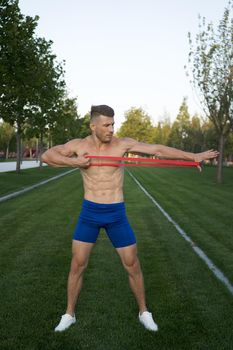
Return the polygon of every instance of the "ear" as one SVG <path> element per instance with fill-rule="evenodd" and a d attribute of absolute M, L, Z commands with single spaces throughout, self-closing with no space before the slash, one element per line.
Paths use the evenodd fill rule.
<path fill-rule="evenodd" d="M 90 127 L 91 131 L 94 131 L 96 127 L 97 126 L 93 123 L 90 123 Z"/>

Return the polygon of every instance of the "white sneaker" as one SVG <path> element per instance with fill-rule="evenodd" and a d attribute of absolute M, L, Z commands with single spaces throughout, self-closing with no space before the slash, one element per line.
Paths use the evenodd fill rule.
<path fill-rule="evenodd" d="M 72 316 L 68 314 L 64 314 L 61 318 L 60 322 L 57 327 L 56 327 L 54 331 L 56 332 L 60 332 L 65 330 L 70 327 L 70 326 L 76 322 L 76 318 L 74 314 L 74 316 Z"/>
<path fill-rule="evenodd" d="M 153 331 L 158 331 L 158 327 L 156 323 L 154 321 L 151 313 L 147 311 L 144 311 L 141 315 L 139 312 L 139 321 L 143 324 L 146 329 Z"/>

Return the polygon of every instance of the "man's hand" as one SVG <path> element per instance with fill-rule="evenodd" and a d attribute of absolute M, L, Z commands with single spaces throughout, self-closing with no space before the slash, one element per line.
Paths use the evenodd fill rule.
<path fill-rule="evenodd" d="M 78 166 L 80 168 L 82 168 L 87 169 L 91 164 L 91 160 L 85 156 L 87 155 L 85 153 L 84 155 L 80 155 L 76 158 L 75 159 L 74 167 L 75 165 Z"/>
<path fill-rule="evenodd" d="M 195 162 L 199 162 L 210 159 L 216 158 L 219 154 L 219 152 L 214 150 L 209 150 L 204 152 L 198 153 L 197 152 L 194 156 L 194 160 Z"/>

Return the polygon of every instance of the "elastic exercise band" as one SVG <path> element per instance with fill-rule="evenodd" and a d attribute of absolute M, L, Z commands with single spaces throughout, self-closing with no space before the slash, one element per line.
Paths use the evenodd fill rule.
<path fill-rule="evenodd" d="M 154 166 L 165 167 L 177 166 L 186 167 L 201 167 L 201 164 L 198 162 L 187 161 L 158 159 L 144 158 L 124 157 L 102 156 L 96 156 L 88 155 L 85 157 L 92 159 L 123 161 L 127 163 L 91 163 L 91 166 L 116 166 L 114 167 L 121 166 L 145 166 L 150 167 Z M 136 162 L 144 162 L 142 163 L 134 163 Z M 132 162 L 130 163 L 127 162 Z"/>

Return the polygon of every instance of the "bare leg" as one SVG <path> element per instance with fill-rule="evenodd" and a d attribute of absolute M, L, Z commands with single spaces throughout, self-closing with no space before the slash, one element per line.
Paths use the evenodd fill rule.
<path fill-rule="evenodd" d="M 130 246 L 116 249 L 126 270 L 128 273 L 130 286 L 138 304 L 141 315 L 144 311 L 147 311 L 146 303 L 145 298 L 144 282 L 139 260 L 137 256 L 137 248 L 136 244 Z"/>
<path fill-rule="evenodd" d="M 67 306 L 66 313 L 73 316 L 75 311 L 75 306 L 83 284 L 83 278 L 84 272 L 87 266 L 91 250 L 94 244 L 90 243 L 82 242 L 77 240 L 73 240 L 72 247 L 72 255 L 73 253 L 71 264 L 68 280 L 67 291 Z"/>

